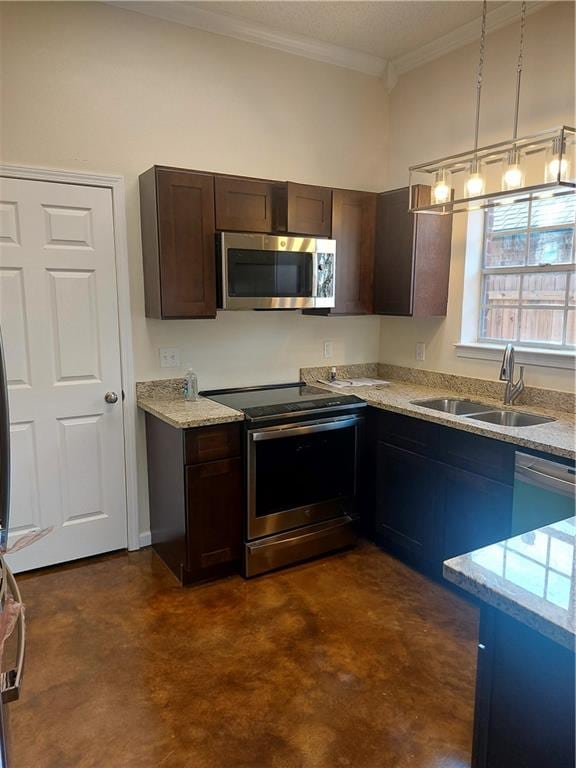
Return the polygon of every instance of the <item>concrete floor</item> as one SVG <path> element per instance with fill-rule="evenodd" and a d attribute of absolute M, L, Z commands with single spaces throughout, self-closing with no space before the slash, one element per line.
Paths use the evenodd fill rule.
<path fill-rule="evenodd" d="M 423 768 L 463 768 L 470 763 L 477 626 L 477 610 L 455 594 L 430 581 L 374 547 L 365 543 L 356 550 L 246 582 L 238 577 L 207 586 L 181 589 L 151 549 L 108 556 L 21 576 L 18 580 L 27 606 L 28 652 L 22 699 L 10 706 L 14 768 Z"/>

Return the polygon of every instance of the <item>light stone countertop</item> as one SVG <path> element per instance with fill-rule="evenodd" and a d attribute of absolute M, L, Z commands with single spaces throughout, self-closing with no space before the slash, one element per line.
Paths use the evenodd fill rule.
<path fill-rule="evenodd" d="M 391 380 L 388 387 L 351 387 L 339 389 L 318 383 L 316 379 L 326 374 L 327 369 L 302 369 L 301 376 L 309 384 L 332 391 L 356 395 L 373 407 L 417 418 L 491 438 L 571 459 L 576 458 L 574 413 L 569 411 L 527 404 L 514 406 L 510 409 L 542 414 L 556 419 L 550 423 L 526 427 L 506 427 L 433 410 L 412 404 L 412 400 L 445 397 L 469 398 L 502 409 L 502 401 L 493 397 L 494 391 L 488 383 L 485 390 L 469 393 L 460 388 L 458 377 L 430 375 L 433 386 L 402 380 Z M 193 402 L 185 401 L 182 395 L 183 378 L 137 383 L 137 402 L 139 407 L 177 428 L 191 428 L 244 420 L 243 413 L 205 398 Z M 376 366 L 352 366 L 338 370 L 338 376 L 377 376 Z M 550 400 L 553 404 L 555 393 L 550 392 Z"/>
<path fill-rule="evenodd" d="M 444 577 L 488 604 L 573 651 L 576 643 L 576 519 L 574 517 L 448 560 L 444 564 Z"/>
<path fill-rule="evenodd" d="M 158 381 L 138 382 L 136 386 L 138 407 L 164 421 L 174 427 L 183 429 L 207 426 L 244 420 L 244 414 L 240 412 L 209 399 L 202 397 L 195 401 L 188 401 L 184 399 L 182 392 L 183 379 L 159 380 Z"/>
<path fill-rule="evenodd" d="M 445 387 L 430 387 L 403 381 L 391 381 L 388 387 L 348 387 L 344 389 L 337 388 L 338 393 L 355 394 L 373 407 L 421 419 L 521 446 L 572 459 L 576 459 L 574 415 L 564 411 L 527 405 L 507 407 L 507 409 L 541 414 L 555 419 L 555 421 L 539 425 L 524 427 L 510 427 L 491 424 L 463 416 L 449 414 L 412 404 L 413 400 L 450 397 L 465 398 L 491 405 L 496 409 L 503 409 L 502 401 L 483 396 L 477 397 Z M 336 391 L 336 389 L 316 382 L 316 386 Z"/>

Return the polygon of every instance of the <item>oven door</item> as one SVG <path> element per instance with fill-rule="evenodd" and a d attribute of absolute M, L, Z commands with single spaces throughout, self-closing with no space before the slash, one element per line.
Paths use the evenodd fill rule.
<path fill-rule="evenodd" d="M 362 416 L 357 414 L 248 430 L 247 470 L 248 514 L 247 537 L 251 540 L 303 526 L 354 513 L 357 478 L 358 448 L 360 444 L 360 434 L 364 420 Z"/>
<path fill-rule="evenodd" d="M 319 265 L 316 250 L 317 242 L 314 238 L 282 237 L 252 234 L 233 234 L 223 233 L 221 237 L 220 289 L 222 309 L 286 309 L 313 308 L 317 306 L 318 282 L 320 277 L 324 286 L 325 261 L 327 256 L 322 254 L 323 263 Z"/>

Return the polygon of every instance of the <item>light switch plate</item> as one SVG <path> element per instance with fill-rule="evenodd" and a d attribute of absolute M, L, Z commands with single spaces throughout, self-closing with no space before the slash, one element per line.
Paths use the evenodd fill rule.
<path fill-rule="evenodd" d="M 416 347 L 415 356 L 417 361 L 425 361 L 426 345 L 424 342 L 417 342 Z"/>
<path fill-rule="evenodd" d="M 327 359 L 331 358 L 333 355 L 333 342 L 328 340 L 323 342 L 323 356 L 326 360 Z"/>
<path fill-rule="evenodd" d="M 177 348 L 159 348 L 160 363 L 160 367 L 165 368 L 180 368 L 180 350 Z"/>

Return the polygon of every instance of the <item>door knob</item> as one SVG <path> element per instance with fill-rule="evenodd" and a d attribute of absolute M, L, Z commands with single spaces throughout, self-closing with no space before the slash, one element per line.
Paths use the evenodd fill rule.
<path fill-rule="evenodd" d="M 117 393 L 113 392 L 110 391 L 105 394 L 104 398 L 106 402 L 110 404 L 114 404 L 118 401 L 118 397 Z"/>

